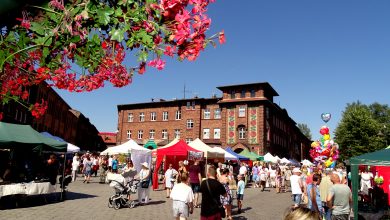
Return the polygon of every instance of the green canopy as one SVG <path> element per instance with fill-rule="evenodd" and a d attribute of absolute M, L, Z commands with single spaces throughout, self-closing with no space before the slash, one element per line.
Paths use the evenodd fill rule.
<path fill-rule="evenodd" d="M 35 130 L 29 125 L 23 125 L 0 122 L 0 149 L 18 149 L 23 148 L 39 150 L 55 151 L 66 152 L 67 148 L 67 142 L 60 142 L 51 138 L 46 137 L 41 134 Z"/>
<path fill-rule="evenodd" d="M 247 149 L 244 149 L 243 151 L 238 154 L 245 157 L 246 157 L 253 161 L 259 160 L 263 160 L 264 158 L 261 156 L 260 156 L 253 152 L 251 152 Z"/>
<path fill-rule="evenodd" d="M 359 184 L 358 180 L 359 178 L 358 173 L 358 169 L 359 165 L 365 165 L 386 166 L 390 166 L 390 149 L 384 149 L 378 151 L 369 153 L 354 157 L 350 158 L 351 169 L 352 191 L 353 197 L 353 201 L 354 219 L 358 219 L 358 190 Z"/>
<path fill-rule="evenodd" d="M 146 144 L 145 142 L 144 148 L 150 149 L 153 148 L 151 149 L 156 149 L 157 148 L 157 144 L 152 140 L 149 140 Z"/>

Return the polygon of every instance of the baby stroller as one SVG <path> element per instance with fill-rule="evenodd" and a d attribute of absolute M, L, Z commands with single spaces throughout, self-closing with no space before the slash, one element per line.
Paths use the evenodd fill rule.
<path fill-rule="evenodd" d="M 132 180 L 126 184 L 125 183 L 125 179 L 122 175 L 118 175 L 115 179 L 111 180 L 110 184 L 109 184 L 111 188 L 113 188 L 115 192 L 115 194 L 110 197 L 108 202 L 108 206 L 109 208 L 113 208 L 117 210 L 123 207 L 133 208 L 137 203 L 135 200 L 130 200 L 128 199 L 128 195 L 133 194 L 135 194 L 140 181 L 135 179 Z"/>

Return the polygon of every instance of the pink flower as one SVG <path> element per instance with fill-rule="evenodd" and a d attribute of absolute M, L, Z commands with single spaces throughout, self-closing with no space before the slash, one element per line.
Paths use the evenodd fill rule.
<path fill-rule="evenodd" d="M 176 49 L 176 46 L 172 47 L 170 46 L 166 46 L 164 53 L 165 55 L 173 57 L 174 53 Z"/>
<path fill-rule="evenodd" d="M 165 61 L 158 58 L 154 60 L 148 62 L 148 66 L 151 66 L 157 68 L 159 70 L 160 70 L 164 69 L 166 61 L 165 63 Z"/>
<path fill-rule="evenodd" d="M 221 31 L 219 34 L 219 40 L 220 44 L 224 44 L 226 41 L 224 31 Z"/>

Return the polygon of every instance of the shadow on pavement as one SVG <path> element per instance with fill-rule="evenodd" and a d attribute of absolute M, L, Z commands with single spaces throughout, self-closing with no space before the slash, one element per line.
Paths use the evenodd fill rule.
<path fill-rule="evenodd" d="M 22 195 L 17 195 L 1 197 L 0 200 L 0 210 L 8 209 L 25 208 L 32 207 L 41 206 L 49 204 L 57 203 L 61 202 L 61 192 L 56 192 L 58 193 L 54 193 L 42 195 L 34 195 L 30 196 Z M 67 200 L 71 200 L 91 198 L 95 197 L 97 196 L 91 195 L 71 192 L 67 192 L 65 196 L 65 197 L 62 198 L 62 201 Z"/>
<path fill-rule="evenodd" d="M 159 201 L 151 201 L 147 204 L 150 205 L 156 205 L 166 203 L 166 201 L 161 200 Z"/>

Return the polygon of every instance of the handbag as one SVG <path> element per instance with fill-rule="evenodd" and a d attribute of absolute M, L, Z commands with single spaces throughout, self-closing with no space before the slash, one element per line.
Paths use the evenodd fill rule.
<path fill-rule="evenodd" d="M 149 179 L 147 180 L 143 180 L 141 183 L 141 188 L 149 188 Z"/>
<path fill-rule="evenodd" d="M 218 202 L 213 195 L 213 194 L 210 189 L 207 179 L 205 180 L 206 182 L 206 184 L 209 192 L 212 196 L 214 202 L 217 204 L 219 213 L 220 213 L 221 218 L 225 218 L 226 216 L 226 214 L 225 209 L 221 203 L 218 203 Z"/>

